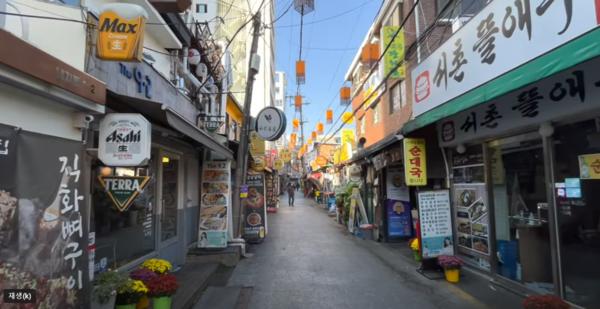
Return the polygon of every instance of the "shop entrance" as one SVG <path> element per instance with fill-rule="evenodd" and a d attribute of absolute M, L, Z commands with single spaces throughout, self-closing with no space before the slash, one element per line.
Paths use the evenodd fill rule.
<path fill-rule="evenodd" d="M 488 146 L 490 159 L 492 196 L 494 201 L 495 233 L 498 260 L 497 271 L 500 276 L 519 282 L 528 288 L 542 294 L 550 294 L 554 292 L 549 223 L 543 145 L 541 138 L 537 131 L 530 134 L 521 135 L 490 142 Z"/>
<path fill-rule="evenodd" d="M 181 166 L 181 157 L 177 154 L 162 150 L 160 152 L 158 196 L 159 227 L 159 253 L 160 257 L 171 261 L 176 265 L 180 265 L 184 262 L 180 253 L 180 247 L 183 243 L 182 236 L 180 215 L 183 208 L 182 198 L 183 194 Z"/>

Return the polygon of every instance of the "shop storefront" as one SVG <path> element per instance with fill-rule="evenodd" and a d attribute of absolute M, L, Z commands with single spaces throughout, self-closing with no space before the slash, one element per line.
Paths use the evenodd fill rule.
<path fill-rule="evenodd" d="M 107 268 L 133 268 L 147 258 L 158 257 L 169 260 L 177 267 L 183 265 L 189 248 L 205 244 L 207 240 L 200 231 L 210 232 L 218 229 L 221 236 L 221 226 L 230 219 L 227 210 L 219 209 L 219 213 L 207 220 L 206 215 L 200 219 L 200 208 L 224 205 L 222 193 L 201 194 L 203 188 L 201 172 L 204 163 L 213 161 L 226 163 L 233 158 L 231 151 L 197 126 L 197 109 L 191 101 L 153 68 L 145 63 L 135 64 L 103 61 L 93 59 L 89 72 L 107 83 L 108 95 L 107 114 L 133 113 L 141 115 L 151 123 L 151 133 L 150 158 L 139 165 L 133 166 L 108 165 L 96 156 L 91 162 L 93 185 L 94 191 L 92 205 L 91 230 L 95 235 L 95 271 L 101 271 Z M 114 177 L 124 179 L 147 179 L 145 186 L 127 207 L 117 207 L 115 200 L 109 196 L 101 181 L 102 177 Z M 222 245 L 223 240 L 220 235 L 218 239 L 208 239 L 214 245 Z M 224 190 L 220 183 L 205 188 L 212 190 Z M 226 184 L 232 180 L 227 176 L 222 182 Z M 216 217 L 221 225 L 214 222 Z"/>

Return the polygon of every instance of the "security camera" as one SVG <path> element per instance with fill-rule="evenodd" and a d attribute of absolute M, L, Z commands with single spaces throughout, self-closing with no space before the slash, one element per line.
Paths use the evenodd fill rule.
<path fill-rule="evenodd" d="M 87 114 L 79 112 L 75 112 L 73 116 L 73 127 L 81 129 L 85 129 L 89 128 L 90 123 L 94 121 L 94 116 L 92 115 Z"/>

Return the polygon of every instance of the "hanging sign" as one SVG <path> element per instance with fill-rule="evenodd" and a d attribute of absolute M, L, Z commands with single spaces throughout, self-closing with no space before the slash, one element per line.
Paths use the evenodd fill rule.
<path fill-rule="evenodd" d="M 257 132 L 254 131 L 250 133 L 250 144 L 249 151 L 250 153 L 253 157 L 266 155 L 265 154 L 265 141 L 259 136 Z"/>
<path fill-rule="evenodd" d="M 135 199 L 143 190 L 146 186 L 151 177 L 147 176 L 128 177 L 110 176 L 98 176 L 100 183 L 118 210 L 122 212 L 126 211 Z"/>
<path fill-rule="evenodd" d="M 200 212 L 198 243 L 198 247 L 203 248 L 222 248 L 227 247 L 227 226 L 229 214 L 230 201 L 231 165 L 230 161 L 206 161 L 203 166 L 202 183 L 201 194 L 202 198 Z"/>
<path fill-rule="evenodd" d="M 139 5 L 124 3 L 110 3 L 102 6 L 98 24 L 97 53 L 98 58 L 103 60 L 122 61 L 141 61 L 143 54 L 144 37 L 145 23 L 148 18 L 146 11 Z"/>
<path fill-rule="evenodd" d="M 280 156 L 284 163 L 290 162 L 292 157 L 291 154 L 290 150 L 286 149 L 282 149 L 280 153 Z"/>
<path fill-rule="evenodd" d="M 274 168 L 279 171 L 281 171 L 283 169 L 284 165 L 284 161 L 281 159 L 276 159 L 274 162 Z"/>
<path fill-rule="evenodd" d="M 254 159 L 252 164 L 251 166 L 252 170 L 259 172 L 264 170 L 266 166 L 265 157 L 263 156 L 259 156 L 252 158 Z"/>
<path fill-rule="evenodd" d="M 137 166 L 146 164 L 150 158 L 151 146 L 151 124 L 140 114 L 112 113 L 105 116 L 100 123 L 99 134 L 98 158 L 107 166 Z"/>
<path fill-rule="evenodd" d="M 597 154 L 591 154 L 581 155 L 578 157 L 579 161 L 580 171 L 580 179 L 600 179 L 600 154 L 596 153 Z"/>
<path fill-rule="evenodd" d="M 404 138 L 403 141 L 404 160 L 406 185 L 411 186 L 423 186 L 427 185 L 426 153 L 425 140 L 417 138 Z"/>
<path fill-rule="evenodd" d="M 597 1 L 588 0 L 574 1 L 560 1 L 532 0 L 530 1 L 492 1 L 458 31 L 412 71 L 411 75 L 415 80 L 413 112 L 416 117 L 452 99 L 516 68 L 582 35 L 598 26 L 598 12 Z M 519 52 L 515 52 L 515 46 L 519 46 Z M 530 94 L 529 98 L 536 97 Z"/>
<path fill-rule="evenodd" d="M 286 123 L 286 117 L 284 113 L 279 109 L 274 107 L 266 107 L 260 111 L 257 117 L 256 122 L 256 131 L 260 137 L 268 141 L 274 141 L 278 139 L 282 136 L 285 131 Z"/>
<path fill-rule="evenodd" d="M 423 258 L 434 258 L 441 255 L 454 255 L 450 205 L 449 190 L 440 190 L 438 191 L 426 191 L 418 193 L 419 212 L 419 216 L 421 239 L 422 254 Z"/>

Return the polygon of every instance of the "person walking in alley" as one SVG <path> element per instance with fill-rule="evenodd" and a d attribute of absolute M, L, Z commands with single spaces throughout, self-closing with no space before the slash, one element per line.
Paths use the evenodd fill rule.
<path fill-rule="evenodd" d="M 294 206 L 294 199 L 295 189 L 293 184 L 291 183 L 289 183 L 287 188 L 288 198 L 288 205 L 292 207 Z"/>

